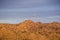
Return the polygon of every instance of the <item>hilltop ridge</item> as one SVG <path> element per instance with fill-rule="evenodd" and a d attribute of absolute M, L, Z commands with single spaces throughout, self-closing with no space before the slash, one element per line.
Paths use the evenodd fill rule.
<path fill-rule="evenodd" d="M 31 20 L 26 20 L 18 24 L 1 24 L 0 22 L 0 40 L 60 40 L 60 23 L 59 22 L 45 23 L 39 22 L 35 22 Z"/>

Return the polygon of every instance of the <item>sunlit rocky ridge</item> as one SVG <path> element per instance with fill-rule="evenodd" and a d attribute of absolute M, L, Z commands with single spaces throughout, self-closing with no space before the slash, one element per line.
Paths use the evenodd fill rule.
<path fill-rule="evenodd" d="M 18 24 L 4 24 L 6 23 L 2 24 L 0 22 L 0 40 L 60 40 L 60 22 L 55 22 L 49 23 L 35 22 L 31 20 L 25 20 L 25 21 Z"/>

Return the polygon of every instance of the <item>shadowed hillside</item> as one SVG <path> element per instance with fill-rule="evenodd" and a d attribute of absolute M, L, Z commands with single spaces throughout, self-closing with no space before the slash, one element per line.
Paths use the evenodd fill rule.
<path fill-rule="evenodd" d="M 25 20 L 24 22 L 17 24 L 0 24 L 0 40 L 60 40 L 60 23 L 56 22 L 48 23 L 34 22 L 30 20 Z"/>

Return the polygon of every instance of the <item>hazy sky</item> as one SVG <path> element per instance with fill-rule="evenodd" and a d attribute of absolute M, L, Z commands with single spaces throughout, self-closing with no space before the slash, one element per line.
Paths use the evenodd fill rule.
<path fill-rule="evenodd" d="M 26 19 L 30 19 L 35 21 L 48 22 L 56 21 L 60 22 L 60 0 L 0 0 L 0 23 L 16 23 L 21 22 Z"/>

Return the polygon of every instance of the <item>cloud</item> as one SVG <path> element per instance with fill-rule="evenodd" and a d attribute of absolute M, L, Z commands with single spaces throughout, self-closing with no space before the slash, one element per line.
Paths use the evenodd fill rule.
<path fill-rule="evenodd" d="M 55 22 L 60 22 L 60 16 L 50 16 L 46 17 L 36 17 L 24 18 L 14 18 L 14 19 L 12 18 L 1 20 L 0 19 L 0 23 L 9 23 L 14 24 L 22 22 L 25 20 L 29 20 L 28 19 L 38 22 L 40 22 L 38 21 L 45 23 L 52 22 L 57 21 Z"/>
<path fill-rule="evenodd" d="M 27 8 L 36 7 L 40 6 L 38 7 L 43 6 L 52 5 L 56 5 L 58 1 L 59 0 L 7 0 L 3 1 L 1 0 L 1 5 L 0 3 L 2 9 L 3 8 Z"/>
<path fill-rule="evenodd" d="M 11 18 L 6 19 L 8 18 L 4 19 L 2 19 L 1 18 L 0 23 L 5 23 L 16 24 L 24 21 L 25 20 L 27 19 L 25 18 L 13 18 L 15 19 Z"/>
<path fill-rule="evenodd" d="M 37 21 L 48 22 L 55 21 L 59 21 L 60 20 L 58 16 L 60 15 L 60 0 L 0 0 L 0 22 L 4 22 L 13 23 L 17 23 L 22 21 L 26 19 L 31 19 Z M 35 17 L 36 15 L 36 18 L 33 18 L 33 15 Z M 19 21 L 18 22 L 18 20 L 19 20 Z"/>
<path fill-rule="evenodd" d="M 45 17 L 37 17 L 33 18 L 35 17 L 31 18 L 30 19 L 34 21 L 38 21 L 39 23 L 39 21 L 45 23 L 52 22 L 56 21 L 54 22 L 60 22 L 60 16 L 49 16 Z"/>

